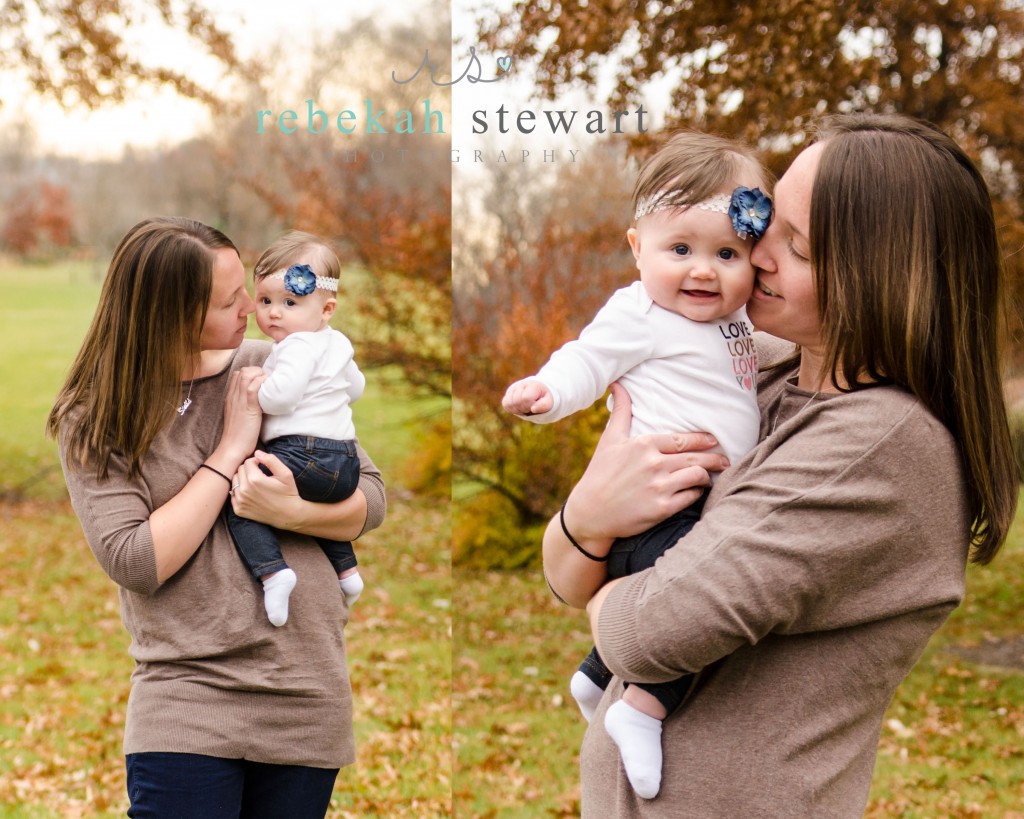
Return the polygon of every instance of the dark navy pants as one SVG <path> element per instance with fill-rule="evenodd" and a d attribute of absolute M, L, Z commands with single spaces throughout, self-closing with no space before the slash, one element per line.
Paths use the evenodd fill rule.
<path fill-rule="evenodd" d="M 267 443 L 262 449 L 276 456 L 292 471 L 300 497 L 311 502 L 334 503 L 350 497 L 358 486 L 360 471 L 359 459 L 353 441 L 324 439 L 310 436 L 291 435 L 277 438 Z M 257 579 L 288 567 L 282 555 L 276 534 L 271 526 L 240 517 L 234 513 L 229 500 L 226 506 L 227 522 L 236 546 L 252 575 Z M 351 542 L 317 538 L 317 542 L 330 560 L 337 573 L 358 565 Z"/>
<path fill-rule="evenodd" d="M 126 756 L 127 786 L 130 804 L 127 814 L 132 819 L 323 819 L 327 811 L 338 770 L 299 766 L 266 764 L 194 754 L 147 752 Z"/>
<path fill-rule="evenodd" d="M 614 579 L 630 575 L 653 566 L 657 559 L 689 532 L 700 518 L 707 495 L 706 490 L 703 495 L 693 504 L 644 532 L 631 537 L 617 539 L 610 550 L 608 564 L 608 579 Z M 685 700 L 697 678 L 691 674 L 666 683 L 650 684 L 630 683 L 654 695 L 670 715 Z M 606 689 L 613 675 L 604 663 L 595 646 L 578 669 L 602 689 Z"/>

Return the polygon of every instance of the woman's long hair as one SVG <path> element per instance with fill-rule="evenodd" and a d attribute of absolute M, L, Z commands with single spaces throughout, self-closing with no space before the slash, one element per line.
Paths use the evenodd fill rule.
<path fill-rule="evenodd" d="M 854 390 L 876 383 L 892 383 L 911 391 L 950 431 L 959 445 L 972 523 L 973 561 L 990 562 L 1004 541 L 1017 505 L 1018 483 L 1001 380 L 1000 354 L 1003 264 L 988 188 L 975 165 L 953 140 L 929 124 L 898 115 L 854 115 L 825 120 L 817 138 L 824 146 L 812 193 L 810 251 L 815 275 L 827 370 L 836 384 Z"/>
<path fill-rule="evenodd" d="M 148 219 L 131 228 L 115 249 L 90 328 L 48 418 L 46 431 L 55 438 L 63 428 L 68 461 L 79 467 L 94 466 L 98 477 L 106 478 L 112 453 L 125 458 L 130 473 L 135 473 L 158 432 L 174 417 L 174 410 L 181 402 L 181 374 L 200 351 L 200 337 L 211 293 L 215 250 L 235 247 L 223 233 L 196 221 L 173 216 Z"/>

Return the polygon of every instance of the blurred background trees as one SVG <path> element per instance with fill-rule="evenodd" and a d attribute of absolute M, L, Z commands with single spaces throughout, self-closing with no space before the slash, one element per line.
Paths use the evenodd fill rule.
<path fill-rule="evenodd" d="M 1024 168 L 1024 7 L 1004 0 L 916 0 L 813 0 L 777 3 L 622 0 L 517 0 L 500 8 L 480 7 L 479 41 L 496 53 L 513 55 L 518 71 L 533 70 L 539 95 L 553 100 L 584 89 L 594 103 L 631 110 L 641 103 L 664 112 L 665 129 L 694 127 L 738 138 L 759 148 L 767 165 L 779 175 L 810 138 L 815 118 L 836 112 L 897 111 L 933 121 L 958 140 L 984 169 L 991 189 L 1008 268 L 1008 334 L 1017 367 L 1024 367 L 1024 228 L 1020 179 Z M 479 276 L 456 278 L 455 308 L 457 429 L 455 466 L 466 501 L 456 509 L 457 557 L 495 567 L 538 557 L 540 526 L 556 511 L 589 454 L 599 425 L 588 415 L 560 422 L 560 430 L 540 430 L 503 416 L 498 405 L 506 384 L 535 370 L 557 346 L 577 334 L 618 282 L 628 282 L 634 275 L 621 238 L 630 217 L 621 198 L 604 223 L 591 209 L 594 198 L 613 205 L 606 188 L 631 184 L 636 170 L 632 161 L 588 155 L 588 172 L 568 209 L 559 210 L 557 196 L 524 210 L 514 233 L 535 239 L 526 252 L 505 233 L 504 201 L 492 201 L 499 237 L 474 264 Z M 581 264 L 575 254 L 597 247 L 598 234 L 609 239 L 607 254 L 592 265 Z M 639 160 L 658 138 L 651 134 L 632 138 L 628 153 Z M 580 286 L 567 291 L 562 275 L 571 269 Z M 474 343 L 463 351 L 460 340 L 467 332 Z M 474 384 L 464 383 L 463 374 L 473 372 Z"/>
<path fill-rule="evenodd" d="M 735 137 L 761 148 L 770 168 L 779 175 L 804 143 L 815 118 L 832 112 L 895 111 L 929 120 L 943 128 L 971 153 L 986 172 L 995 199 L 1010 267 L 1010 281 L 1019 308 L 1024 290 L 1024 222 L 1020 196 L 1024 157 L 1024 7 L 1005 0 L 811 0 L 779 3 L 643 2 L 636 0 L 573 0 L 553 6 L 545 0 L 518 0 L 480 35 L 484 43 L 535 65 L 538 87 L 550 97 L 574 86 L 596 87 L 599 70 L 611 71 L 615 80 L 606 97 L 616 109 L 640 102 L 656 81 L 667 106 L 667 127 L 689 125 Z M 1018 319 L 1011 328 L 1017 348 L 1024 344 L 1024 328 Z"/>
<path fill-rule="evenodd" d="M 47 95 L 67 106 L 80 105 L 94 107 L 107 102 L 122 101 L 142 84 L 172 87 L 177 93 L 213 104 L 224 104 L 214 90 L 195 81 L 193 70 L 182 70 L 176 61 L 151 61 L 132 34 L 139 27 L 148 27 L 164 36 L 191 42 L 225 71 L 243 72 L 245 68 L 228 33 L 217 24 L 208 9 L 195 0 L 79 0 L 70 3 L 63 0 L 0 0 L 0 71 L 19 74 L 26 79 L 36 93 Z"/>
<path fill-rule="evenodd" d="M 455 391 L 453 451 L 458 480 L 453 498 L 454 560 L 475 564 L 517 567 L 533 561 L 554 498 L 565 497 L 585 463 L 604 419 L 599 407 L 563 424 L 533 425 L 503 412 L 499 402 L 508 383 L 534 373 L 557 347 L 575 335 L 615 289 L 632 281 L 632 258 L 626 243 L 624 218 L 631 190 L 625 176 L 613 171 L 627 161 L 624 144 L 607 143 L 589 160 L 610 173 L 593 174 L 593 165 L 563 164 L 553 177 L 530 163 L 489 164 L 480 186 L 472 189 L 482 200 L 475 204 L 486 217 L 468 226 L 457 219 L 454 233 L 456 297 L 452 313 L 453 369 Z M 454 207 L 457 214 L 468 211 L 467 191 L 459 189 Z"/>

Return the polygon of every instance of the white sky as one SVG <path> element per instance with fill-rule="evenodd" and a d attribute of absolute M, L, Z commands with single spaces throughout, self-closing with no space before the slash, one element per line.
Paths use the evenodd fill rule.
<path fill-rule="evenodd" d="M 183 98 L 168 90 L 143 89 L 122 105 L 109 105 L 92 112 L 80 107 L 66 112 L 59 105 L 30 94 L 17 95 L 12 88 L 5 89 L 4 108 L 0 109 L 0 128 L 18 118 L 29 121 L 36 132 L 41 151 L 88 157 L 118 157 L 126 145 L 147 147 L 175 144 L 198 133 L 209 123 L 209 115 L 203 104 Z M 289 55 L 288 60 L 300 59 L 302 48 L 316 34 L 345 28 L 356 17 L 372 16 L 381 22 L 401 19 L 418 0 L 362 0 L 356 5 L 335 0 L 287 0 L 281 3 L 253 3 L 249 0 L 205 0 L 204 5 L 213 13 L 219 24 L 233 35 L 237 51 L 244 58 L 267 50 Z M 213 76 L 198 54 L 182 54 L 182 40 L 141 28 L 133 34 L 147 56 L 174 66 L 188 64 L 191 76 L 208 84 Z"/>

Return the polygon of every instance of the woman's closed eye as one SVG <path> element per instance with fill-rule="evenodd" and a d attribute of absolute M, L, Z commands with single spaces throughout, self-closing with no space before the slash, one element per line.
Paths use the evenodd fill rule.
<path fill-rule="evenodd" d="M 805 263 L 809 261 L 807 257 L 798 252 L 795 247 L 790 240 L 787 244 L 787 249 L 790 254 L 796 259 L 800 261 Z"/>

